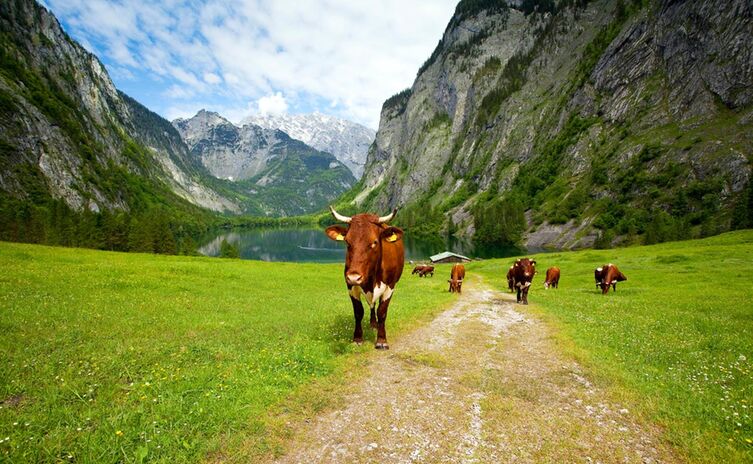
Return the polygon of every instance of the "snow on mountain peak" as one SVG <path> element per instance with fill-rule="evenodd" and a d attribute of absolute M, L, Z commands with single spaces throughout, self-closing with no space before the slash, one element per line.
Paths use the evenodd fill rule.
<path fill-rule="evenodd" d="M 351 170 L 356 178 L 360 178 L 363 172 L 368 149 L 375 137 L 375 131 L 362 125 L 318 112 L 307 114 L 278 114 L 252 115 L 242 120 L 240 125 L 253 124 L 269 129 L 278 129 L 299 140 L 319 150 L 331 153 Z"/>

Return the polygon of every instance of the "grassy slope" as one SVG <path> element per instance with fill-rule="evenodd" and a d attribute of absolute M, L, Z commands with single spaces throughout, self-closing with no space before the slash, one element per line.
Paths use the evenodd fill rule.
<path fill-rule="evenodd" d="M 750 280 L 753 270 L 753 231 L 742 231 L 702 240 L 670 243 L 655 246 L 537 255 L 538 273 L 529 299 L 535 310 L 559 329 L 561 346 L 589 366 L 598 380 L 629 401 L 640 411 L 665 429 L 667 438 L 693 462 L 737 462 L 753 460 L 753 293 Z M 629 281 L 618 284 L 618 292 L 603 296 L 595 288 L 592 269 L 607 262 L 615 262 L 628 277 Z M 503 275 L 512 260 L 491 260 L 470 265 L 470 273 L 479 272 L 496 288 L 506 288 Z M 562 269 L 561 289 L 543 291 L 544 271 L 554 264 Z"/>
<path fill-rule="evenodd" d="M 250 456 L 258 452 L 264 444 L 269 411 L 302 385 L 340 370 L 353 358 L 350 353 L 374 350 L 369 343 L 358 349 L 352 345 L 352 310 L 342 282 L 342 265 L 294 264 L 128 254 L 0 243 L 0 353 L 0 461 L 37 462 L 73 459 L 79 462 L 139 462 L 142 457 L 159 462 L 193 462 L 256 443 L 257 449 L 240 448 Z M 388 333 L 394 335 L 437 313 L 452 297 L 446 291 L 444 279 L 410 279 L 408 274 L 398 285 L 388 323 Z"/>

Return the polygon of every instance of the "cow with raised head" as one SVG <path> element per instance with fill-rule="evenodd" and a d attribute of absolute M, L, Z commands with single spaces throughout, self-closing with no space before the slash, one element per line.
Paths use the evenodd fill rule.
<path fill-rule="evenodd" d="M 462 283 L 465 276 L 465 267 L 461 264 L 457 263 L 452 267 L 449 283 L 449 292 L 454 292 L 461 293 L 462 289 Z"/>
<path fill-rule="evenodd" d="M 546 272 L 546 276 L 544 284 L 544 288 L 547 289 L 550 287 L 554 288 L 558 288 L 558 284 L 560 277 L 560 268 L 556 267 L 550 267 Z"/>
<path fill-rule="evenodd" d="M 616 265 L 610 263 L 595 269 L 594 274 L 597 288 L 601 288 L 602 294 L 607 294 L 611 286 L 616 293 L 616 284 L 621 281 L 626 281 L 627 277 L 621 272 L 619 270 Z"/>
<path fill-rule="evenodd" d="M 509 269 L 506 276 L 508 285 L 508 288 L 510 292 L 514 292 L 514 277 L 513 275 L 514 265 L 509 267 Z"/>
<path fill-rule="evenodd" d="M 527 297 L 533 278 L 536 273 L 535 267 L 536 261 L 528 258 L 524 258 L 522 259 L 517 259 L 511 270 L 513 279 L 513 285 L 517 292 L 516 302 L 527 305 L 528 301 Z"/>
<path fill-rule="evenodd" d="M 355 319 L 355 326 L 353 341 L 359 344 L 363 342 L 362 321 L 365 312 L 360 298 L 362 294 L 370 308 L 370 324 L 372 328 L 377 328 L 376 349 L 389 349 L 386 336 L 386 321 L 388 309 L 394 289 L 402 274 L 404 262 L 403 230 L 386 224 L 396 216 L 397 208 L 391 214 L 381 217 L 367 213 L 358 214 L 351 217 L 341 215 L 330 206 L 330 211 L 335 219 L 349 226 L 333 225 L 325 230 L 326 235 L 333 240 L 345 242 L 347 246 L 344 273 L 345 281 L 353 307 Z"/>

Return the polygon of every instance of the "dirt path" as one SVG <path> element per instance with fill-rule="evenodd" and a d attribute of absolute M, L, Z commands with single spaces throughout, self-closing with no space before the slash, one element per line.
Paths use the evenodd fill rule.
<path fill-rule="evenodd" d="M 300 427 L 278 463 L 425 462 L 494 462 L 672 462 L 676 460 L 658 442 L 656 429 L 637 423 L 631 412 L 606 400 L 606 395 L 593 386 L 574 362 L 563 358 L 555 349 L 546 326 L 531 316 L 508 295 L 489 290 L 477 281 L 467 287 L 455 306 L 421 329 L 391 341 L 391 351 L 375 353 L 367 375 L 347 395 L 344 408 L 324 413 Z"/>

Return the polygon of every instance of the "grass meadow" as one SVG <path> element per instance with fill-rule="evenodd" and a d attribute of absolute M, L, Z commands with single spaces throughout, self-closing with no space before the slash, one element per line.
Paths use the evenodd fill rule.
<path fill-rule="evenodd" d="M 278 447 L 283 421 L 299 419 L 331 404 L 328 383 L 368 372 L 352 372 L 364 364 L 362 355 L 372 351 L 374 331 L 364 330 L 370 341 L 359 348 L 352 344 L 352 310 L 342 282 L 342 264 L 298 264 L 132 254 L 0 243 L 0 462 L 144 462 L 249 461 Z M 553 326 L 558 347 L 581 362 L 594 381 L 637 414 L 658 425 L 683 459 L 694 462 L 740 462 L 753 460 L 753 287 L 753 230 L 700 240 L 622 249 L 540 254 L 528 309 Z M 388 336 L 404 333 L 447 307 L 458 296 L 447 293 L 448 265 L 443 265 L 433 279 L 420 279 L 405 272 L 393 299 L 388 321 Z M 467 265 L 469 278 L 481 274 L 486 284 L 505 290 L 504 276 L 512 258 L 475 262 Z M 594 287 L 593 268 L 612 261 L 629 277 L 605 297 Z M 563 270 L 559 289 L 543 290 L 545 269 L 554 264 Z"/>
<path fill-rule="evenodd" d="M 559 346 L 580 360 L 591 372 L 591 376 L 648 419 L 661 427 L 667 440 L 675 446 L 683 458 L 693 462 L 751 462 L 753 456 L 753 231 L 741 231 L 701 240 L 678 242 L 642 247 L 542 254 L 536 255 L 538 274 L 529 295 L 530 308 L 555 327 Z M 593 268 L 609 262 L 616 263 L 629 279 L 617 285 L 618 291 L 604 296 L 594 287 Z M 486 261 L 469 265 L 469 274 L 480 273 L 495 288 L 506 289 L 505 274 L 513 259 Z M 544 290 L 543 284 L 546 268 L 557 265 L 561 268 L 560 289 Z"/>
<path fill-rule="evenodd" d="M 370 340 L 360 347 L 352 345 L 353 315 L 342 277 L 342 265 L 271 263 L 210 258 L 147 255 L 0 243 L 0 462 L 187 462 L 225 460 L 246 461 L 276 445 L 269 441 L 270 412 L 292 398 L 304 402 L 312 400 L 295 391 L 343 371 L 352 354 L 372 351 L 374 330 L 364 329 Z M 409 271 L 397 286 L 388 318 L 388 338 L 431 318 L 456 297 L 446 292 L 446 279 L 411 279 Z"/>

